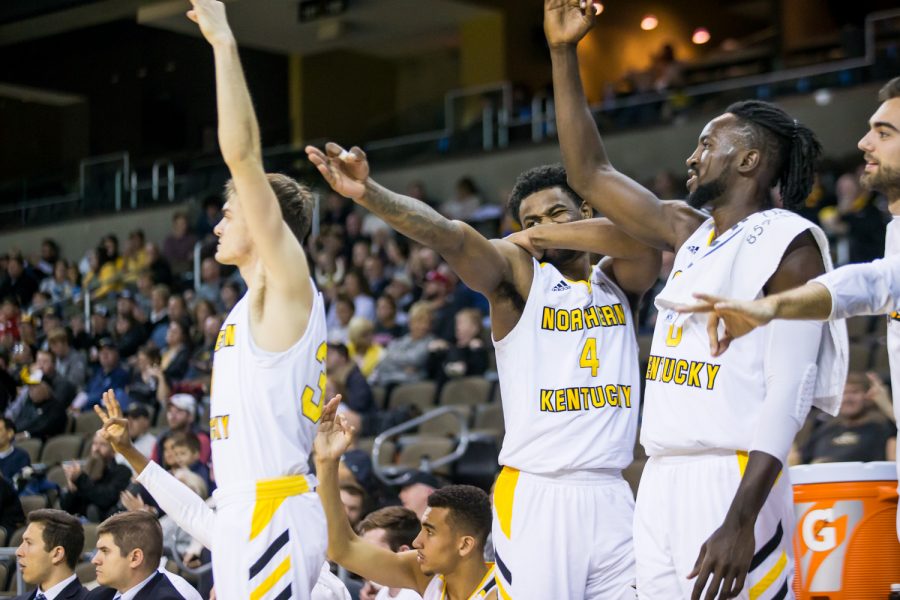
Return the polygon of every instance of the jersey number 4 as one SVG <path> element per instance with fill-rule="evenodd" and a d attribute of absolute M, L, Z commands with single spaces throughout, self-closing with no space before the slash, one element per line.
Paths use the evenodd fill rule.
<path fill-rule="evenodd" d="M 317 362 L 322 366 L 318 380 L 318 402 L 315 401 L 316 391 L 312 387 L 306 386 L 303 391 L 301 398 L 302 410 L 303 415 L 316 424 L 320 419 L 324 406 L 327 379 L 325 371 L 325 361 L 327 349 L 326 343 L 322 343 L 317 350 L 316 355 Z"/>
<path fill-rule="evenodd" d="M 596 378 L 600 364 L 597 348 L 597 343 L 596 338 L 588 338 L 585 342 L 579 361 L 579 366 L 583 368 L 587 368 L 591 369 L 591 376 Z"/>

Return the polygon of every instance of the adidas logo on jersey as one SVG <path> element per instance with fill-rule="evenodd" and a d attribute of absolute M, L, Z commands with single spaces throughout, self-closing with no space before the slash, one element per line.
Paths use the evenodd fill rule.
<path fill-rule="evenodd" d="M 551 291 L 557 292 L 560 291 L 565 291 L 571 289 L 571 288 L 565 281 L 561 280 L 560 282 L 553 287 Z"/>
<path fill-rule="evenodd" d="M 700 249 L 699 246 L 692 245 L 688 247 L 688 251 L 692 254 L 696 254 Z"/>

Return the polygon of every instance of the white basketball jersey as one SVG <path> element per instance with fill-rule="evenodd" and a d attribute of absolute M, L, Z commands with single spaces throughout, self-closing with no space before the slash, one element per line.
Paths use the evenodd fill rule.
<path fill-rule="evenodd" d="M 535 474 L 556 474 L 563 471 L 605 469 L 623 469 L 631 463 L 639 411 L 640 391 L 637 344 L 632 313 L 626 296 L 603 272 L 599 265 L 593 268 L 589 281 L 568 281 L 552 264 L 534 262 L 533 282 L 521 317 L 512 331 L 495 345 L 506 433 L 499 459 L 500 464 Z"/>
<path fill-rule="evenodd" d="M 900 423 L 900 305 L 889 315 L 887 339 L 893 396 L 894 417 Z M 894 216 L 887 228 L 885 257 L 900 255 L 900 216 Z M 897 457 L 898 479 L 900 479 L 900 446 L 897 446 Z M 898 510 L 897 523 L 898 536 L 900 536 L 900 511 Z"/>
<path fill-rule="evenodd" d="M 485 563 L 489 568 L 481 582 L 477 585 L 475 590 L 468 596 L 467 600 L 478 600 L 487 596 L 496 585 L 496 581 L 494 575 L 494 563 Z M 446 600 L 446 594 L 444 577 L 440 575 L 433 577 L 422 596 L 422 600 Z"/>
<path fill-rule="evenodd" d="M 687 454 L 711 450 L 747 451 L 750 447 L 760 411 L 766 396 L 764 364 L 767 329 L 761 328 L 733 341 L 725 353 L 717 357 L 711 357 L 706 314 L 692 314 L 679 326 L 673 323 L 680 317 L 674 310 L 660 309 L 655 327 L 646 371 L 645 406 L 641 431 L 641 442 L 649 456 Z M 711 269 L 697 258 L 707 255 L 727 256 L 727 251 L 717 252 L 719 246 L 744 243 L 744 235 L 732 235 L 737 226 L 715 239 L 711 219 L 698 229 L 678 250 L 667 286 L 689 269 L 692 277 L 702 277 Z M 783 243 L 772 243 L 770 233 L 754 245 L 754 251 L 770 258 L 774 252 L 776 266 L 792 236 Z M 755 297 L 761 297 L 765 276 L 755 292 Z M 729 277 L 741 277 L 730 268 L 725 270 Z"/>
<path fill-rule="evenodd" d="M 324 405 L 326 339 L 325 312 L 321 294 L 314 290 L 314 299 L 306 330 L 301 338 L 287 351 L 274 353 L 257 348 L 250 334 L 249 292 L 238 302 L 226 318 L 216 343 L 213 367 L 210 416 L 210 437 L 216 480 L 220 487 L 308 472 L 308 461 L 318 422 Z"/>

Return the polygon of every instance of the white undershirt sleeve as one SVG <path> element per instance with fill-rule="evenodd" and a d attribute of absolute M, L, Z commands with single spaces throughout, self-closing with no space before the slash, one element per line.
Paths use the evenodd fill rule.
<path fill-rule="evenodd" d="M 168 515 L 183 529 L 207 548 L 211 548 L 215 513 L 204 501 L 201 497 L 155 462 L 151 461 L 138 477 L 137 481 L 145 487 L 163 511 Z"/>
<path fill-rule="evenodd" d="M 802 425 L 811 407 L 815 392 L 817 369 L 817 362 L 824 324 L 813 321 L 789 321 L 777 320 L 767 326 L 766 348 L 764 362 L 764 373 L 766 384 L 766 394 L 750 449 L 766 452 L 785 463 L 795 436 Z"/>
<path fill-rule="evenodd" d="M 847 265 L 820 276 L 812 280 L 826 287 L 832 298 L 832 310 L 829 319 L 838 319 L 861 315 L 887 314 L 900 304 L 900 254 L 883 259 L 879 259 L 869 263 Z"/>

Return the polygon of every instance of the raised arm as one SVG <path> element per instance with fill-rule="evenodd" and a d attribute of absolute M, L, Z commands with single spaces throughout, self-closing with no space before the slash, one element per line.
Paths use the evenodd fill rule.
<path fill-rule="evenodd" d="M 415 551 L 395 553 L 366 542 L 355 533 L 350 525 L 340 499 L 338 472 L 339 459 L 349 447 L 352 439 L 352 431 L 342 415 L 337 415 L 340 395 L 330 400 L 323 411 L 314 443 L 316 472 L 319 483 L 317 490 L 326 516 L 328 532 L 328 558 L 356 574 L 386 586 L 412 589 L 422 594 L 430 580 L 419 569 Z"/>
<path fill-rule="evenodd" d="M 632 238 L 606 218 L 593 218 L 561 224 L 543 225 L 536 225 L 508 236 L 507 240 L 518 245 L 538 258 L 548 249 L 564 249 L 599 254 L 611 259 L 611 275 L 624 291 L 634 294 L 644 294 L 658 279 L 661 261 L 660 252 Z"/>
<path fill-rule="evenodd" d="M 513 279 L 514 261 L 524 265 L 530 263 L 530 259 L 525 252 L 514 245 L 500 240 L 489 241 L 465 222 L 449 220 L 424 203 L 384 188 L 369 177 L 369 166 L 365 155 L 361 149 L 354 147 L 348 153 L 335 143 L 328 143 L 324 152 L 312 146 L 306 148 L 307 155 L 333 189 L 340 194 L 353 200 L 382 219 L 398 232 L 438 252 L 467 286 L 490 297 L 502 283 Z"/>
<path fill-rule="evenodd" d="M 611 164 L 588 106 L 580 78 L 576 46 L 592 27 L 595 19 L 593 3 L 576 0 L 545 0 L 544 27 L 551 53 L 556 119 L 561 151 L 571 187 L 589 203 L 632 236 L 656 248 L 675 251 L 703 220 L 702 214 L 683 203 L 668 203 L 660 201 L 654 194 L 635 181 L 619 172 Z"/>
<path fill-rule="evenodd" d="M 245 220 L 250 238 L 266 272 L 271 275 L 265 279 L 267 289 L 292 296 L 308 306 L 312 303 L 313 294 L 307 263 L 301 245 L 283 220 L 278 201 L 270 185 L 263 166 L 259 128 L 241 65 L 236 42 L 227 21 L 224 4 L 217 0 L 191 0 L 193 7 L 187 16 L 199 25 L 202 33 L 213 48 L 215 61 L 219 143 L 223 158 L 231 174 L 241 213 Z"/>

